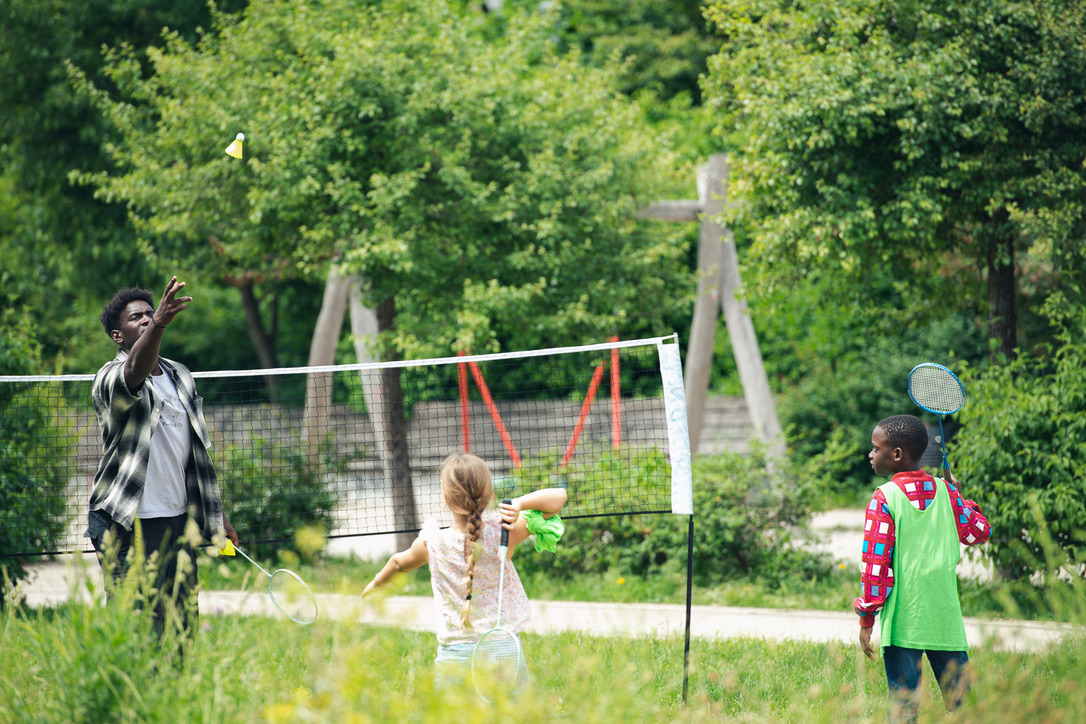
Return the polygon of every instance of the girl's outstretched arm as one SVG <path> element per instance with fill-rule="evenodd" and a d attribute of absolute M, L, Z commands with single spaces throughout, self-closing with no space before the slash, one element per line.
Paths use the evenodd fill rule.
<path fill-rule="evenodd" d="M 509 505 L 502 503 L 499 507 L 499 511 L 503 520 L 503 525 L 510 530 L 509 545 L 510 555 L 517 545 L 528 538 L 527 521 L 519 512 L 526 510 L 536 510 L 542 512 L 546 518 L 552 517 L 558 513 L 567 501 L 567 491 L 562 488 L 545 488 L 513 499 Z"/>
<path fill-rule="evenodd" d="M 413 543 L 409 549 L 393 554 L 384 566 L 367 585 L 361 595 L 363 598 L 371 594 L 376 588 L 384 585 L 398 573 L 406 573 L 428 563 L 428 549 L 420 536 Z"/>

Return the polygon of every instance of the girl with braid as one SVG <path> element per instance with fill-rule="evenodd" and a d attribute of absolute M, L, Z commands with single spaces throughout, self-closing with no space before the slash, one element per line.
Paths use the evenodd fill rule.
<path fill-rule="evenodd" d="M 438 650 L 435 662 L 435 685 L 442 687 L 470 677 L 471 658 L 476 641 L 485 632 L 496 625 L 500 563 L 499 550 L 501 527 L 509 529 L 509 535 L 501 620 L 502 626 L 517 634 L 528 624 L 530 614 L 528 600 L 511 559 L 517 546 L 533 533 L 537 534 L 537 549 L 552 549 L 562 529 L 557 514 L 567 500 L 566 490 L 559 488 L 540 489 L 499 505 L 496 512 L 487 513 L 494 496 L 490 472 L 483 460 L 471 454 L 454 454 L 444 461 L 439 475 L 445 504 L 453 516 L 453 525 L 443 530 L 435 519 L 428 519 L 411 547 L 393 555 L 362 592 L 364 598 L 398 574 L 429 564 L 433 591 L 441 619 L 437 630 Z M 528 678 L 524 663 L 517 675 L 523 685 Z M 549 544 L 539 539 L 549 538 Z"/>

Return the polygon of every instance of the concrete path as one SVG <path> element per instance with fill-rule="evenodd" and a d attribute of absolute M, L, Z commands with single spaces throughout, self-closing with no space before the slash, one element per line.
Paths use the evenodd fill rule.
<path fill-rule="evenodd" d="M 849 612 L 837 612 L 694 605 L 691 614 L 691 636 L 696 639 L 720 639 L 748 637 L 779 641 L 788 640 L 854 643 L 858 637 L 857 617 Z M 685 606 L 674 604 L 625 604 L 535 600 L 532 604 L 532 622 L 527 630 L 539 633 L 579 631 L 600 635 L 659 636 L 682 636 L 685 629 Z M 354 595 L 318 594 L 319 616 L 376 625 L 401 626 L 419 630 L 432 630 L 436 614 L 432 597 L 405 596 L 375 597 L 363 601 Z M 101 592 L 101 574 L 92 554 L 34 565 L 33 577 L 24 592 L 29 606 L 54 605 L 76 595 L 89 601 L 89 588 Z M 969 619 L 965 622 L 970 643 L 1012 650 L 1041 650 L 1060 641 L 1064 636 L 1086 635 L 1086 630 L 1069 625 L 1025 621 Z M 199 596 L 201 614 L 279 615 L 265 592 L 207 591 Z"/>

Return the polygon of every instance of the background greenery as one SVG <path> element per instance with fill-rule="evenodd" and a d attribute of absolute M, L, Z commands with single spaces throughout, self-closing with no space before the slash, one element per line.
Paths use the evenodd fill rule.
<path fill-rule="evenodd" d="M 872 425 L 886 415 L 912 411 L 902 384 L 911 365 L 932 359 L 967 372 L 968 405 L 951 423 L 955 468 L 997 529 L 988 551 L 1002 573 L 1017 579 L 1042 570 L 1037 507 L 1073 571 L 1086 527 L 1081 501 L 1084 298 L 1086 2 L 923 0 L 822 2 L 641 0 L 626 5 L 570 0 L 543 13 L 535 0 L 510 0 L 500 13 L 481 13 L 478 3 L 340 0 L 319 5 L 281 0 L 217 3 L 10 1 L 0 8 L 0 360 L 15 373 L 92 372 L 113 353 L 95 318 L 117 287 L 137 283 L 157 291 L 173 272 L 188 278 L 198 301 L 170 336 L 170 354 L 197 370 L 304 363 L 328 265 L 336 261 L 366 279 L 368 302 L 396 302 L 396 325 L 381 336 L 385 353 L 416 356 L 459 348 L 512 349 L 677 331 L 686 342 L 694 283 L 695 228 L 633 221 L 634 211 L 656 198 L 693 198 L 695 166 L 713 152 L 731 158 L 727 220 L 735 231 L 750 308 L 788 437 L 791 479 L 812 490 L 799 509 L 864 501 L 873 483 L 864 458 Z M 625 522 L 612 531 L 645 566 L 667 566 L 646 552 L 676 531 L 642 536 Z M 721 327 L 713 371 L 713 391 L 736 394 L 739 380 Z M 239 129 L 251 134 L 243 164 L 220 152 Z M 745 479 L 755 471 L 709 463 L 710 477 Z M 754 537 L 741 507 L 722 531 Z M 769 579 L 781 561 L 766 553 L 749 574 Z M 738 496 L 725 483 L 704 485 L 738 507 Z M 8 476 L 0 484 L 8 494 L 25 483 Z M 354 361 L 344 336 L 338 359 Z"/>

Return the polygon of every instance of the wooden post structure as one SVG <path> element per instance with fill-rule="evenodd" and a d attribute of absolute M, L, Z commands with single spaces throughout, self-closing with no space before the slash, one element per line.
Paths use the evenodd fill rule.
<path fill-rule="evenodd" d="M 691 452 L 696 453 L 703 425 L 705 402 L 708 391 L 714 341 L 719 309 L 723 311 L 748 409 L 755 433 L 766 445 L 771 457 L 781 457 L 784 452 L 784 441 L 753 325 L 742 289 L 737 254 L 731 230 L 721 226 L 718 219 L 724 208 L 728 175 L 727 158 L 722 154 L 713 154 L 699 172 L 699 201 L 667 201 L 655 203 L 639 213 L 638 217 L 674 221 L 700 221 L 698 256 L 698 284 L 684 373 L 686 400 Z"/>

